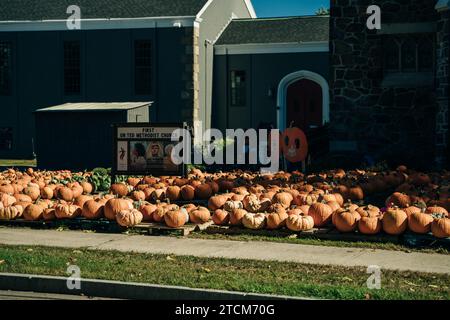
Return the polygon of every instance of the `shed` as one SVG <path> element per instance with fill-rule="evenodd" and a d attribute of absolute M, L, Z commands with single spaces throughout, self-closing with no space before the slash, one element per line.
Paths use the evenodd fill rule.
<path fill-rule="evenodd" d="M 36 145 L 37 165 L 40 169 L 55 170 L 67 169 L 74 170 L 92 169 L 96 167 L 103 167 L 108 168 L 112 166 L 113 154 L 113 124 L 122 123 L 149 123 L 149 109 L 153 102 L 119 102 L 115 103 L 71 103 L 35 110 Z"/>

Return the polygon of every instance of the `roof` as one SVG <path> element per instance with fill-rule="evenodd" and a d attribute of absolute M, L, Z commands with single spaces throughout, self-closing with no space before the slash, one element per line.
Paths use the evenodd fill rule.
<path fill-rule="evenodd" d="M 66 20 L 71 15 L 66 13 L 68 7 L 75 4 L 81 8 L 81 19 L 120 18 L 166 17 L 185 16 L 196 16 L 208 0 L 79 0 L 75 1 L 71 0 L 1 0 L 0 21 L 29 21 L 52 20 Z"/>
<path fill-rule="evenodd" d="M 303 16 L 301 17 L 267 18 L 259 19 L 237 19 L 232 21 L 216 43 L 217 45 L 238 44 L 282 43 L 305 42 L 320 42 L 329 40 L 329 16 Z"/>
<path fill-rule="evenodd" d="M 116 111 L 136 109 L 136 108 L 148 106 L 152 104 L 152 102 L 116 102 L 114 103 L 68 103 L 61 105 L 36 110 L 36 112 L 73 112 L 102 111 Z"/>

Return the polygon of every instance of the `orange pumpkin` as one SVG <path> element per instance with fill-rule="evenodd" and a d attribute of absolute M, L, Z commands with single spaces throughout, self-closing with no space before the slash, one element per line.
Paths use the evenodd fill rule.
<path fill-rule="evenodd" d="M 289 217 L 287 213 L 285 212 L 283 213 L 272 213 L 267 215 L 267 229 L 271 230 L 278 229 L 285 226 L 286 225 L 286 221 L 288 218 Z"/>
<path fill-rule="evenodd" d="M 114 198 L 107 201 L 104 207 L 104 213 L 105 217 L 109 220 L 116 220 L 116 216 L 120 211 L 125 210 L 131 210 L 133 207 L 131 202 L 124 199 Z"/>
<path fill-rule="evenodd" d="M 357 227 L 358 223 L 361 218 L 360 214 L 356 211 L 344 209 L 339 209 L 335 212 L 334 217 L 334 223 L 338 231 L 343 232 L 350 232 L 354 231 Z"/>
<path fill-rule="evenodd" d="M 434 236 L 438 238 L 446 238 L 450 237 L 450 219 L 444 217 L 440 218 L 435 218 L 431 226 L 431 230 Z"/>
<path fill-rule="evenodd" d="M 416 213 L 412 213 L 408 218 L 408 226 L 410 230 L 416 233 L 421 234 L 425 234 L 430 232 L 431 230 L 431 225 L 433 221 L 434 220 L 432 216 L 428 214 L 420 212 Z"/>
<path fill-rule="evenodd" d="M 211 218 L 211 215 L 208 209 L 203 207 L 200 207 L 196 209 L 198 210 L 194 210 L 189 213 L 189 217 L 191 222 L 195 224 L 200 224 L 208 222 Z"/>
<path fill-rule="evenodd" d="M 215 209 L 212 219 L 215 225 L 227 225 L 229 222 L 230 218 L 230 214 L 226 211 L 221 209 L 217 209 L 216 211 Z"/>
<path fill-rule="evenodd" d="M 235 226 L 240 225 L 242 225 L 242 220 L 244 216 L 248 213 L 245 209 L 233 209 L 230 213 L 230 224 Z"/>
<path fill-rule="evenodd" d="M 164 216 L 164 218 L 166 225 L 172 228 L 179 228 L 186 224 L 187 221 L 186 214 L 182 212 L 183 208 L 179 210 L 172 210 L 167 212 Z"/>
<path fill-rule="evenodd" d="M 302 130 L 296 127 L 292 127 L 287 129 L 282 133 L 281 138 L 282 152 L 287 161 L 292 163 L 301 162 L 305 160 L 308 152 L 308 144 L 306 136 Z"/>
<path fill-rule="evenodd" d="M 44 210 L 42 206 L 34 204 L 30 204 L 32 205 L 29 205 L 24 209 L 23 216 L 25 220 L 32 221 L 38 220 L 42 217 L 43 213 Z"/>
<path fill-rule="evenodd" d="M 307 231 L 313 229 L 314 225 L 314 220 L 311 216 L 303 215 L 291 215 L 287 218 L 286 223 L 286 225 L 289 230 L 297 232 L 303 231 Z"/>
<path fill-rule="evenodd" d="M 407 215 L 404 211 L 396 207 L 388 209 L 384 214 L 382 220 L 383 230 L 387 233 L 391 235 L 398 235 L 403 233 L 406 229 L 408 224 L 408 220 Z"/>
<path fill-rule="evenodd" d="M 310 206 L 308 213 L 308 215 L 312 217 L 314 221 L 314 226 L 319 227 L 323 226 L 330 222 L 331 220 L 332 215 L 333 211 L 332 211 L 331 207 L 326 204 L 320 203 L 315 203 Z"/>
<path fill-rule="evenodd" d="M 102 217 L 104 213 L 104 203 L 93 200 L 89 200 L 84 203 L 84 204 L 82 208 L 82 216 L 88 219 L 98 219 Z"/>
<path fill-rule="evenodd" d="M 208 202 L 208 208 L 213 211 L 223 208 L 223 207 L 228 200 L 228 197 L 224 195 L 218 195 L 210 198 Z"/>
<path fill-rule="evenodd" d="M 358 222 L 358 229 L 362 234 L 371 235 L 377 234 L 381 231 L 382 227 L 382 225 L 381 216 L 373 215 L 369 215 L 367 216 L 362 216 L 360 220 Z"/>
<path fill-rule="evenodd" d="M 121 210 L 116 216 L 116 220 L 118 224 L 124 227 L 132 227 L 142 222 L 143 217 L 140 211 L 136 209 L 124 209 L 126 210 Z"/>

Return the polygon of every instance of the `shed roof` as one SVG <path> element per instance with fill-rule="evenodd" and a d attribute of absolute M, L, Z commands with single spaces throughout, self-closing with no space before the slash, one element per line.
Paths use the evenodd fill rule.
<path fill-rule="evenodd" d="M 286 43 L 311 42 L 320 42 L 329 40 L 329 16 L 302 16 L 300 17 L 266 18 L 256 19 L 237 19 L 232 21 L 216 43 L 217 45 L 236 44 Z"/>
<path fill-rule="evenodd" d="M 147 106 L 151 106 L 152 102 L 115 102 L 113 103 L 68 103 L 56 106 L 40 109 L 36 110 L 36 112 L 79 112 L 98 111 L 116 111 L 129 110 Z"/>
<path fill-rule="evenodd" d="M 70 15 L 66 12 L 68 7 L 75 4 L 81 8 L 81 19 L 134 18 L 157 17 L 194 16 L 198 14 L 208 0 L 79 0 L 75 1 L 71 0 L 1 0 L 0 21 L 30 21 L 53 20 L 62 20 L 67 19 Z"/>

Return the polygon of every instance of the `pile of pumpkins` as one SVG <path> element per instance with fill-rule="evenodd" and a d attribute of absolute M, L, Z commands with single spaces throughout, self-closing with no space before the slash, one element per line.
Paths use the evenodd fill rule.
<path fill-rule="evenodd" d="M 296 232 L 333 225 L 341 232 L 353 232 L 357 230 L 363 234 L 376 234 L 382 231 L 396 236 L 408 230 L 418 233 L 432 233 L 438 238 L 450 237 L 450 221 L 447 208 L 450 194 L 441 191 L 450 174 L 430 175 L 409 171 L 403 166 L 394 171 L 382 172 L 333 170 L 313 175 L 306 176 L 299 172 L 263 175 L 242 171 L 208 174 L 194 168 L 187 177 L 158 177 L 128 178 L 125 182 L 112 184 L 108 194 L 92 194 L 93 186 L 87 180 L 79 182 L 71 181 L 72 173 L 67 171 L 49 172 L 28 170 L 24 173 L 10 169 L 0 174 L 0 219 L 45 220 L 83 218 L 116 220 L 121 226 L 132 227 L 144 221 L 162 223 L 176 229 L 189 222 L 199 224 L 211 221 L 218 225 L 234 225 L 252 229 L 273 229 L 286 228 Z M 398 190 L 387 199 L 385 209 L 369 205 L 361 207 L 353 202 L 362 200 L 368 195 L 388 190 Z M 197 199 L 208 201 L 206 206 L 200 206 L 189 203 Z M 423 198 L 423 188 L 431 189 L 427 199 Z M 417 194 L 401 193 L 410 190 L 422 190 Z M 175 203 L 181 200 L 188 203 L 182 206 Z M 55 182 L 63 179 L 70 181 L 64 184 Z M 439 194 L 432 194 L 438 188 Z M 87 177 L 90 173 L 82 173 Z"/>

